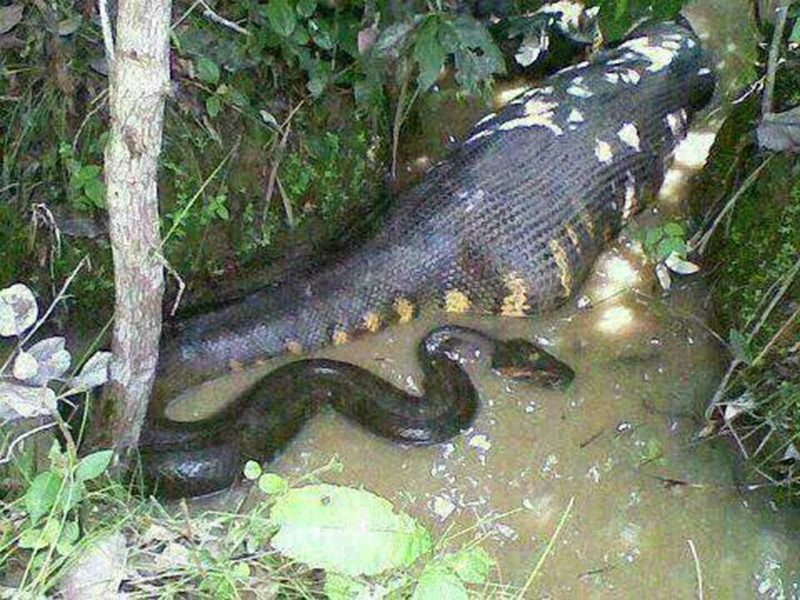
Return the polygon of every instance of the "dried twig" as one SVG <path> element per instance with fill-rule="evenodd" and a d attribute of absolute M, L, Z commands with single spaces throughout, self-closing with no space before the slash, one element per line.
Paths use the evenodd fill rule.
<path fill-rule="evenodd" d="M 267 216 L 276 183 L 278 171 L 281 162 L 288 142 L 288 138 L 291 128 L 291 123 L 295 115 L 305 103 L 305 97 L 292 109 L 282 125 L 279 129 L 281 136 L 277 147 L 273 153 L 272 164 L 268 179 L 266 193 L 265 191 L 262 219 L 266 221 Z M 290 218 L 287 213 L 287 218 Z"/>
<path fill-rule="evenodd" d="M 762 118 L 772 113 L 776 73 L 782 40 L 787 19 L 790 0 L 780 0 L 780 3 L 775 10 L 777 14 L 777 21 L 770 49 L 768 61 L 765 89 L 762 98 Z"/>
<path fill-rule="evenodd" d="M 54 420 L 24 432 L 13 440 L 9 446 L 5 456 L 0 461 L 0 465 L 10 462 L 13 458 L 13 453 L 14 449 L 28 438 L 38 433 L 52 428 L 57 424 Z"/>
<path fill-rule="evenodd" d="M 703 581 L 701 567 L 698 555 L 694 544 L 691 539 L 687 539 L 687 543 L 690 549 L 695 565 L 697 581 L 697 594 L 698 600 L 703 600 L 704 596 L 703 587 Z"/>

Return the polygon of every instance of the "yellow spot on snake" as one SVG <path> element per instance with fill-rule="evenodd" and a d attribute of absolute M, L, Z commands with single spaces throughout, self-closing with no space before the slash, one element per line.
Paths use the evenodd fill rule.
<path fill-rule="evenodd" d="M 363 327 L 368 331 L 373 333 L 379 331 L 381 324 L 381 318 L 379 314 L 373 311 L 369 311 L 364 315 L 363 320 Z"/>
<path fill-rule="evenodd" d="M 581 249 L 581 242 L 580 238 L 577 233 L 571 225 L 567 225 L 565 229 L 567 235 L 576 251 L 580 253 Z"/>
<path fill-rule="evenodd" d="M 572 292 L 572 288 L 573 280 L 570 268 L 569 260 L 564 249 L 558 241 L 552 238 L 549 242 L 549 246 L 554 256 L 557 267 L 558 266 L 560 273 L 560 278 L 565 297 L 569 297 Z"/>
<path fill-rule="evenodd" d="M 332 342 L 334 346 L 338 346 L 346 344 L 349 340 L 347 332 L 341 327 L 336 327 L 333 332 L 332 337 Z"/>
<path fill-rule="evenodd" d="M 297 355 L 301 355 L 303 352 L 303 348 L 301 343 L 296 340 L 287 340 L 285 344 L 285 348 L 290 354 Z"/>
<path fill-rule="evenodd" d="M 457 313 L 463 313 L 469 310 L 471 306 L 471 303 L 469 299 L 464 293 L 454 289 L 450 289 L 445 294 L 445 308 L 446 312 Z"/>
<path fill-rule="evenodd" d="M 393 307 L 399 318 L 399 323 L 406 323 L 413 319 L 414 313 L 414 306 L 409 300 L 402 296 L 399 296 L 394 300 Z"/>
<path fill-rule="evenodd" d="M 513 272 L 504 277 L 504 282 L 509 294 L 503 298 L 503 302 L 500 313 L 504 316 L 515 317 L 522 317 L 526 315 L 526 311 L 531 308 L 527 302 L 528 286 L 522 277 Z"/>

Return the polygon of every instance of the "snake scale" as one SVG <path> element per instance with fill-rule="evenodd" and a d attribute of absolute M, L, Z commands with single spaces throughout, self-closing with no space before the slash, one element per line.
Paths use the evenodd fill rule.
<path fill-rule="evenodd" d="M 602 248 L 659 187 L 670 155 L 694 113 L 710 101 L 716 81 L 696 34 L 681 23 L 662 23 L 640 28 L 629 40 L 586 61 L 558 72 L 477 123 L 463 141 L 413 187 L 396 198 L 382 228 L 373 237 L 312 272 L 295 275 L 207 313 L 175 322 L 162 345 L 154 397 L 140 447 L 147 473 L 162 480 L 170 495 L 194 495 L 225 487 L 232 479 L 221 472 L 237 472 L 243 455 L 272 456 L 326 397 L 342 412 L 354 411 L 336 398 L 367 396 L 366 390 L 386 387 L 359 369 L 362 384 L 344 383 L 354 367 L 333 361 L 301 360 L 279 369 L 228 410 L 199 424 L 173 423 L 163 416 L 163 402 L 177 391 L 245 364 L 287 353 L 299 354 L 409 320 L 426 308 L 520 317 L 554 308 L 574 295 Z M 437 396 L 430 407 L 419 409 L 423 425 L 430 418 L 432 431 L 417 436 L 401 422 L 413 418 L 398 404 L 352 418 L 385 435 L 412 443 L 430 443 L 453 435 L 470 421 L 476 399 L 455 353 L 442 349 L 475 332 L 446 329 L 448 341 L 434 352 L 425 340 L 419 353 L 426 375 L 426 396 Z M 259 398 L 271 395 L 282 408 L 284 429 L 276 432 L 259 422 Z M 534 363 L 542 356 L 533 346 L 512 360 Z M 236 428 L 259 431 L 276 443 L 231 433 Z M 564 376 L 568 369 L 550 357 L 547 367 Z M 317 392 L 302 392 L 303 381 L 321 382 Z M 394 429 L 381 432 L 379 423 L 397 417 Z M 452 424 L 444 427 L 437 419 L 450 410 Z M 226 436 L 238 437 L 221 451 L 218 446 Z"/>

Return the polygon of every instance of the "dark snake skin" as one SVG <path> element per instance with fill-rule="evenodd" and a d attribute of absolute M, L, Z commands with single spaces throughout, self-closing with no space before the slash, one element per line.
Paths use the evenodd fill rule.
<path fill-rule="evenodd" d="M 361 419 L 353 407 L 335 400 L 347 384 L 353 397 L 366 397 L 357 387 L 379 389 L 401 403 L 405 401 L 387 390 L 392 387 L 360 369 L 332 361 L 299 361 L 277 370 L 260 383 L 246 401 L 199 425 L 176 424 L 162 417 L 164 404 L 175 392 L 239 366 L 285 353 L 299 353 L 410 319 L 422 309 L 435 304 L 451 312 L 469 311 L 520 317 L 557 306 L 575 294 L 603 246 L 660 185 L 668 158 L 694 113 L 709 101 L 716 82 L 695 33 L 680 24 L 664 23 L 640 30 L 635 38 L 580 65 L 559 72 L 478 123 L 462 143 L 394 203 L 384 228 L 373 238 L 313 273 L 293 277 L 208 313 L 179 320 L 165 339 L 160 359 L 154 399 L 141 445 L 146 475 L 161 479 L 170 493 L 193 495 L 226 486 L 235 477 L 242 455 L 258 449 L 237 436 L 237 450 L 229 450 L 232 427 L 274 437 L 275 442 L 262 440 L 259 456 L 268 457 L 306 421 L 298 416 L 321 404 L 314 394 L 326 395 L 337 408 L 379 434 L 408 442 L 403 423 L 373 404 Z M 282 429 L 266 424 L 259 393 L 286 400 Z M 466 386 L 456 357 L 426 356 Z M 436 413 L 454 384 L 438 380 L 431 393 Z M 527 362 L 506 351 L 505 373 L 528 372 Z M 472 408 L 462 408 L 448 430 L 452 436 L 470 421 Z M 428 443 L 439 440 L 437 419 L 427 412 Z M 344 384 L 340 372 L 348 372 L 361 382 Z M 449 402 L 475 393 L 463 387 Z M 405 414 L 392 400 L 390 413 Z"/>
<path fill-rule="evenodd" d="M 216 311 L 179 321 L 163 345 L 159 368 L 161 389 L 181 388 L 228 370 L 232 364 L 243 365 L 290 351 L 306 351 L 404 320 L 431 303 L 454 310 L 470 309 L 482 313 L 522 316 L 560 304 L 576 292 L 606 241 L 615 236 L 631 212 L 661 185 L 665 162 L 691 117 L 712 95 L 715 80 L 695 34 L 680 25 L 669 23 L 649 27 L 625 45 L 597 55 L 592 61 L 558 73 L 477 124 L 468 137 L 414 187 L 396 199 L 383 229 L 372 239 L 320 269 L 251 294 Z"/>
<path fill-rule="evenodd" d="M 409 445 L 429 445 L 452 438 L 470 425 L 478 408 L 480 398 L 463 365 L 478 355 L 489 359 L 492 369 L 505 376 L 551 388 L 564 388 L 574 379 L 574 372 L 537 345 L 522 339 L 499 341 L 473 329 L 446 324 L 429 332 L 418 346 L 418 358 L 423 374 L 421 395 L 415 397 L 364 369 L 344 362 L 325 359 L 300 360 L 283 365 L 260 380 L 250 390 L 218 413 L 200 421 L 179 423 L 162 416 L 152 417 L 143 431 L 139 446 L 144 488 L 166 498 L 199 496 L 227 488 L 240 476 L 245 459 L 272 460 L 323 406 L 330 405 L 338 412 L 376 435 Z"/>

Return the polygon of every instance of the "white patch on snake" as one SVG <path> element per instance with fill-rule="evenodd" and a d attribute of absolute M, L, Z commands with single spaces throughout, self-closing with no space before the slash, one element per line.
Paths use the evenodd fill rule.
<path fill-rule="evenodd" d="M 588 98 L 593 96 L 592 92 L 582 84 L 582 77 L 578 77 L 573 80 L 572 85 L 567 89 L 567 93 L 570 95 L 581 98 Z"/>
<path fill-rule="evenodd" d="M 613 72 L 609 72 L 604 74 L 604 78 L 608 81 L 613 84 L 618 84 L 620 79 L 620 78 L 619 74 Z"/>
<path fill-rule="evenodd" d="M 476 123 L 475 128 L 477 128 L 486 123 L 490 121 L 496 117 L 496 113 L 491 113 L 481 119 Z"/>
<path fill-rule="evenodd" d="M 634 123 L 626 123 L 617 133 L 618 137 L 626 144 L 633 148 L 637 151 L 641 150 L 638 130 Z"/>
<path fill-rule="evenodd" d="M 666 115 L 665 121 L 673 135 L 677 137 L 683 135 L 685 126 L 687 122 L 687 115 L 685 110 L 681 109 L 681 110 Z"/>
<path fill-rule="evenodd" d="M 582 113 L 578 109 L 574 108 L 570 111 L 567 121 L 572 124 L 583 123 L 585 119 Z"/>
<path fill-rule="evenodd" d="M 519 128 L 530 127 L 543 127 L 548 129 L 556 135 L 563 135 L 563 129 L 554 122 L 555 111 L 558 106 L 558 102 L 547 102 L 542 100 L 534 99 L 525 103 L 524 108 L 524 116 L 505 122 L 499 126 L 499 130 L 507 131 Z"/>
<path fill-rule="evenodd" d="M 625 188 L 625 202 L 624 202 L 622 218 L 625 220 L 629 218 L 636 206 L 636 183 L 635 178 L 631 171 L 627 171 L 626 176 L 627 178 Z"/>
<path fill-rule="evenodd" d="M 631 50 L 650 61 L 651 65 L 647 67 L 647 71 L 654 72 L 661 71 L 670 65 L 676 56 L 676 52 L 660 45 L 654 45 L 648 37 L 640 37 L 629 41 L 621 45 L 620 48 L 626 48 Z"/>
<path fill-rule="evenodd" d="M 557 21 L 560 29 L 567 31 L 570 29 L 580 29 L 581 20 L 584 10 L 583 4 L 578 2 L 571 2 L 567 0 L 559 0 L 559 1 L 544 5 L 536 12 L 542 14 L 561 14 L 561 18 Z"/>
<path fill-rule="evenodd" d="M 700 69 L 699 69 L 697 73 L 698 75 L 703 76 L 711 74 L 711 69 L 705 67 Z"/>
<path fill-rule="evenodd" d="M 466 139 L 464 143 L 467 144 L 473 143 L 479 139 L 486 137 L 495 133 L 493 130 L 484 130 L 477 133 Z"/>
<path fill-rule="evenodd" d="M 637 85 L 641 79 L 641 75 L 634 69 L 630 68 L 625 70 L 621 73 L 621 77 L 624 82 L 633 85 Z"/>
<path fill-rule="evenodd" d="M 670 50 L 677 51 L 681 49 L 681 45 L 679 42 L 671 40 L 665 40 L 660 43 L 662 47 Z"/>
<path fill-rule="evenodd" d="M 596 139 L 595 151 L 595 155 L 600 162 L 607 165 L 612 163 L 613 159 L 613 154 L 611 146 L 609 143 L 599 139 Z"/>

